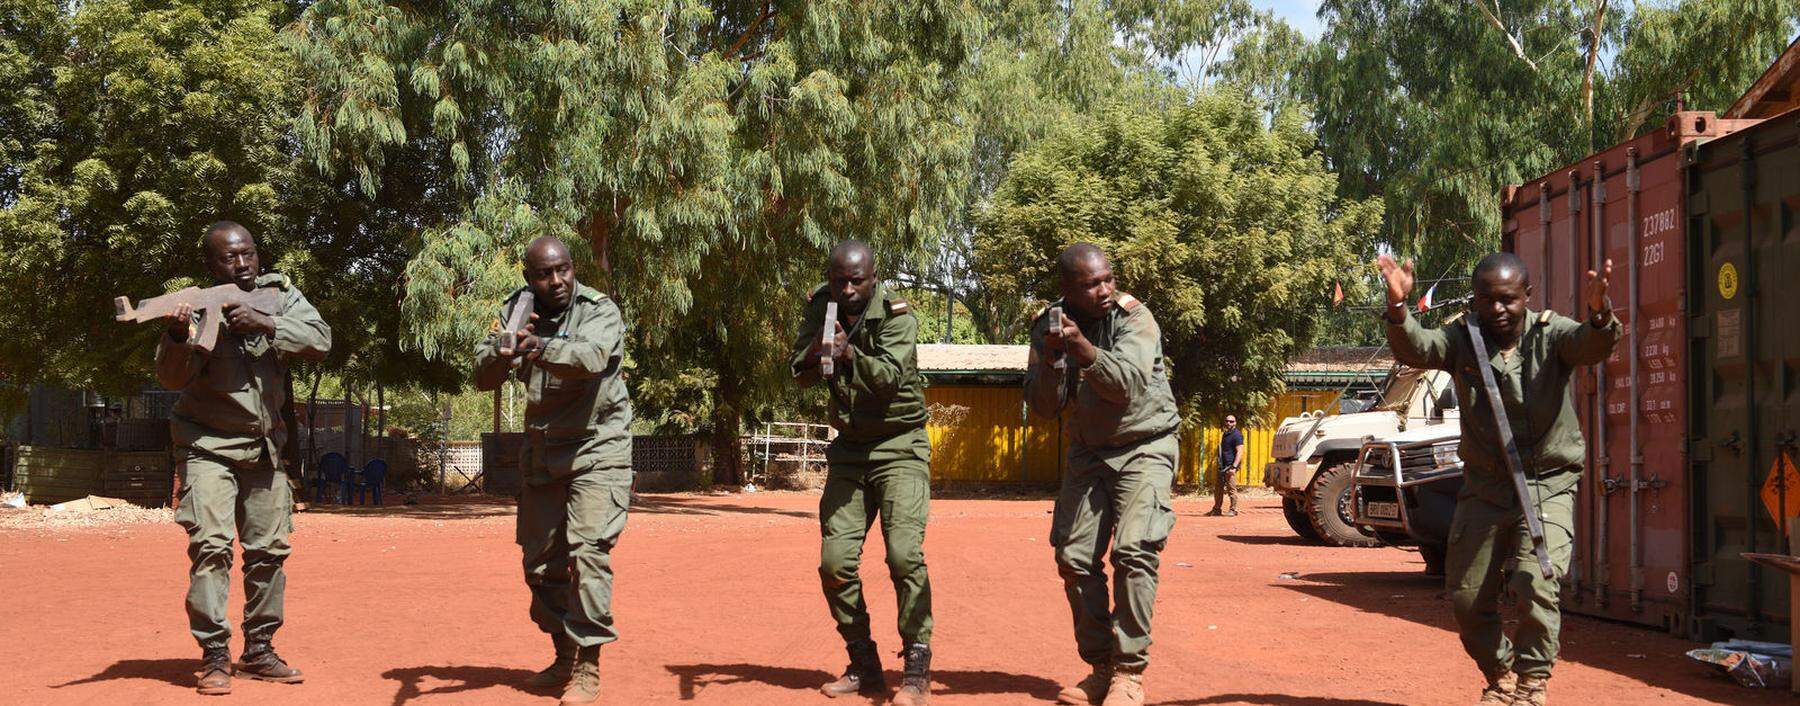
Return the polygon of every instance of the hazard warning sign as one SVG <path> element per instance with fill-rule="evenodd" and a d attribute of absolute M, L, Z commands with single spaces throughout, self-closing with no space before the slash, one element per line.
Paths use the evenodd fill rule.
<path fill-rule="evenodd" d="M 1787 452 L 1782 451 L 1773 464 L 1761 489 L 1760 495 L 1764 505 L 1771 516 L 1785 527 L 1787 518 L 1800 516 L 1800 472 Z"/>

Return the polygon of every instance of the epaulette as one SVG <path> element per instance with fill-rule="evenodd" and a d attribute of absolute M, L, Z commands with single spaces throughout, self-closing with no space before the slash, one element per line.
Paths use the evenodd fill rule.
<path fill-rule="evenodd" d="M 259 276 L 256 280 L 256 286 L 260 287 L 269 286 L 274 286 L 282 290 L 286 290 L 292 288 L 292 283 L 286 275 L 278 272 L 270 272 Z"/>
<path fill-rule="evenodd" d="M 908 313 L 910 309 L 909 303 L 902 299 L 894 298 L 888 301 L 888 312 L 895 315 Z"/>
<path fill-rule="evenodd" d="M 1128 312 L 1133 311 L 1142 304 L 1140 300 L 1127 293 L 1120 292 L 1117 296 L 1117 304 L 1124 310 Z"/>
<path fill-rule="evenodd" d="M 585 286 L 580 286 L 577 293 L 577 298 L 584 299 L 592 303 L 599 303 L 605 301 L 608 297 L 605 293 L 593 288 Z"/>
<path fill-rule="evenodd" d="M 1539 314 L 1539 323 L 1549 323 L 1554 315 L 1553 310 L 1545 309 Z"/>
<path fill-rule="evenodd" d="M 1442 325 L 1451 325 L 1461 320 L 1465 316 L 1466 312 L 1462 311 L 1459 311 L 1445 318 Z"/>

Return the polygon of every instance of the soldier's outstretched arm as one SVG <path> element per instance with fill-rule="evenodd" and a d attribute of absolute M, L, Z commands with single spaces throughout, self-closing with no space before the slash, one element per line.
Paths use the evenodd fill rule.
<path fill-rule="evenodd" d="M 1066 400 L 1065 389 L 1067 374 L 1066 370 L 1053 367 L 1055 356 L 1044 346 L 1043 337 L 1049 324 L 1046 316 L 1040 314 L 1037 321 L 1033 323 L 1030 335 L 1030 347 L 1024 385 L 1027 404 L 1033 413 L 1046 417 L 1055 417 L 1060 414 Z"/>
<path fill-rule="evenodd" d="M 1103 398 L 1116 403 L 1123 403 L 1142 395 L 1149 387 L 1162 350 L 1160 328 L 1147 307 L 1139 305 L 1121 323 L 1111 350 L 1098 349 L 1094 363 L 1085 370 L 1084 380 Z"/>
<path fill-rule="evenodd" d="M 622 363 L 624 326 L 621 311 L 609 298 L 601 303 L 595 316 L 587 317 L 580 326 L 566 337 L 544 339 L 543 348 L 533 364 L 561 379 L 583 379 L 597 377 L 614 370 Z"/>
<path fill-rule="evenodd" d="M 793 354 L 790 360 L 790 369 L 795 382 L 802 388 L 808 388 L 818 383 L 822 379 L 817 347 L 823 327 L 823 308 L 809 303 L 804 313 L 793 348 Z"/>
<path fill-rule="evenodd" d="M 917 375 L 917 356 L 916 345 L 918 326 L 917 316 L 904 313 L 889 316 L 881 320 L 881 327 L 873 338 L 873 346 L 866 349 L 851 343 L 855 351 L 850 365 L 852 378 L 876 398 L 884 402 L 893 398 L 908 379 Z"/>
<path fill-rule="evenodd" d="M 1622 324 L 1608 311 L 1585 322 L 1577 322 L 1564 317 L 1555 317 L 1552 330 L 1555 350 L 1564 363 L 1571 366 L 1582 366 L 1596 364 L 1608 358 L 1622 337 Z"/>
<path fill-rule="evenodd" d="M 1415 368 L 1451 370 L 1451 346 L 1448 334 L 1442 329 L 1424 327 L 1404 309 L 1400 307 L 1398 315 L 1401 320 L 1396 324 L 1391 313 L 1384 318 L 1387 340 L 1396 362 Z"/>
<path fill-rule="evenodd" d="M 282 293 L 285 301 L 282 313 L 274 317 L 275 333 L 272 342 L 276 349 L 287 354 L 309 360 L 323 360 L 331 348 L 331 330 L 317 310 L 297 288 L 288 286 Z"/>

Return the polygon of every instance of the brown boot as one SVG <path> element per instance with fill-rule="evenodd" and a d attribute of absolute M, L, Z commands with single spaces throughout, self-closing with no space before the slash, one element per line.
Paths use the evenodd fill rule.
<path fill-rule="evenodd" d="M 1143 706 L 1145 699 L 1141 673 L 1136 673 L 1120 670 L 1116 670 L 1113 675 L 1102 706 Z"/>
<path fill-rule="evenodd" d="M 876 645 L 873 641 L 864 639 L 849 643 L 846 647 L 850 661 L 843 675 L 836 680 L 821 687 L 821 692 L 832 698 L 857 694 L 868 696 L 883 695 L 886 691 L 885 678 Z"/>
<path fill-rule="evenodd" d="M 577 647 L 573 641 L 565 636 L 559 634 L 552 636 L 555 657 L 551 665 L 531 676 L 526 682 L 529 687 L 541 689 L 564 687 L 569 683 L 577 654 Z"/>
<path fill-rule="evenodd" d="M 201 667 L 196 673 L 197 681 L 196 688 L 199 695 L 225 695 L 231 692 L 233 670 L 228 648 L 224 647 L 205 648 Z"/>
<path fill-rule="evenodd" d="M 1517 684 L 1517 676 L 1509 670 L 1488 677 L 1488 684 L 1483 690 L 1476 706 L 1509 706 L 1513 703 L 1513 693 Z"/>
<path fill-rule="evenodd" d="M 929 703 L 930 683 L 930 666 L 931 652 L 929 646 L 923 643 L 911 643 L 901 654 L 904 660 L 903 681 L 901 687 L 890 702 L 891 706 L 925 706 Z"/>
<path fill-rule="evenodd" d="M 599 698 L 600 678 L 598 663 L 600 646 L 578 647 L 567 685 L 560 699 L 561 706 L 577 706 L 594 703 Z"/>
<path fill-rule="evenodd" d="M 301 683 L 304 679 L 303 674 L 285 663 L 277 654 L 268 640 L 252 640 L 247 643 L 244 653 L 240 656 L 237 671 L 250 678 L 278 683 L 293 684 Z"/>
<path fill-rule="evenodd" d="M 1511 706 L 1544 706 L 1547 698 L 1547 692 L 1548 676 L 1524 675 L 1518 678 L 1516 687 L 1512 695 Z"/>
<path fill-rule="evenodd" d="M 1108 666 L 1094 664 L 1092 672 L 1077 683 L 1062 689 L 1057 698 L 1058 703 L 1073 706 L 1090 706 L 1100 704 L 1105 697 L 1112 678 L 1112 669 Z"/>

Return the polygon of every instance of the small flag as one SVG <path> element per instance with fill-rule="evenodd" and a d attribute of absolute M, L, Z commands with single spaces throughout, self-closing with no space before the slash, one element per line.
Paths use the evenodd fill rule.
<path fill-rule="evenodd" d="M 1434 284 L 1425 294 L 1418 303 L 1418 312 L 1427 312 L 1432 306 L 1433 300 L 1433 296 L 1435 292 L 1436 284 Z"/>
<path fill-rule="evenodd" d="M 1343 290 L 1340 283 L 1334 283 L 1334 291 L 1332 299 L 1332 304 L 1334 309 L 1344 301 L 1345 297 Z"/>

